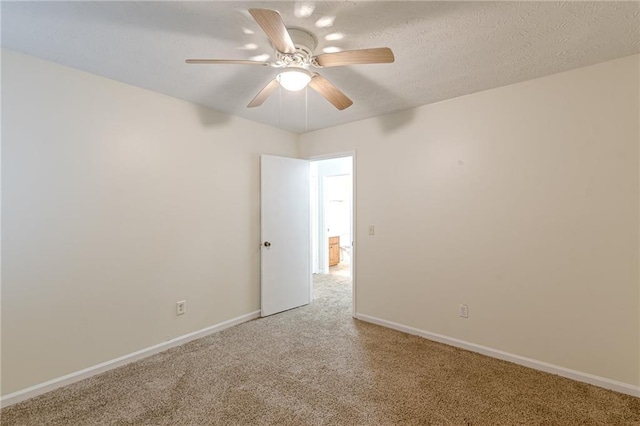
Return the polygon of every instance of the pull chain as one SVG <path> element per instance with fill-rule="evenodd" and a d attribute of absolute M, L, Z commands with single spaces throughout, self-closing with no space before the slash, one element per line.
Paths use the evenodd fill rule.
<path fill-rule="evenodd" d="M 282 87 L 279 87 L 279 104 L 278 123 L 278 128 L 282 128 L 281 124 L 282 118 Z"/>

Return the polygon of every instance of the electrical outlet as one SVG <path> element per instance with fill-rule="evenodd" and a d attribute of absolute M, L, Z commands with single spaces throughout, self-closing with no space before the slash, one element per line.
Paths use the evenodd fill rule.
<path fill-rule="evenodd" d="M 468 318 L 468 306 L 465 304 L 460 304 L 459 307 L 459 316 L 463 318 Z"/>
<path fill-rule="evenodd" d="M 375 226 L 373 225 L 369 225 L 368 234 L 371 236 L 375 235 Z"/>
<path fill-rule="evenodd" d="M 176 315 L 182 315 L 186 314 L 186 301 L 184 300 L 182 301 L 180 301 L 176 302 Z"/>

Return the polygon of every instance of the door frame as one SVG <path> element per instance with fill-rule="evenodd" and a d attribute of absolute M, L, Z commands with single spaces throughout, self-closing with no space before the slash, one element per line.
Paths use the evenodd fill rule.
<path fill-rule="evenodd" d="M 322 197 L 323 203 L 322 201 L 323 210 L 321 214 L 323 219 L 323 226 L 319 233 L 322 233 L 319 237 L 319 241 L 322 246 L 321 250 L 324 255 L 322 264 L 320 269 L 325 273 L 329 273 L 330 269 L 330 265 L 328 253 L 329 253 L 329 234 L 326 223 L 327 212 L 329 204 L 329 199 L 327 189 L 327 180 L 331 178 L 346 176 L 350 176 L 352 187 L 353 185 L 353 173 L 345 174 L 328 175 L 322 176 L 322 186 L 323 190 L 319 196 Z M 351 202 L 351 210 L 349 214 L 349 228 L 351 239 L 351 244 L 353 241 L 353 205 L 352 207 L 353 199 L 353 194 L 350 194 Z M 352 268 L 350 266 L 350 273 Z"/>
<path fill-rule="evenodd" d="M 352 317 L 356 319 L 356 301 L 357 275 L 356 271 L 357 253 L 357 228 L 356 224 L 357 210 L 357 206 L 356 195 L 357 191 L 356 178 L 357 174 L 356 165 L 356 150 L 346 151 L 324 154 L 310 156 L 302 158 L 312 162 L 314 161 L 329 160 L 347 157 L 351 157 L 352 161 L 352 172 L 351 174 L 352 186 L 351 232 L 352 241 L 351 248 L 351 266 L 350 270 L 351 274 L 352 292 Z M 310 254 L 310 262 L 313 264 L 312 254 Z M 313 280 L 311 286 L 313 293 Z"/>

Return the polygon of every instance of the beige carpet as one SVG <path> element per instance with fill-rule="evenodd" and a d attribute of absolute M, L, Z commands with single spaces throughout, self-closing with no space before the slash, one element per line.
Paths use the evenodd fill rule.
<path fill-rule="evenodd" d="M 252 321 L 5 409 L 1 412 L 3 425 L 320 425 L 610 425 L 640 425 L 640 399 L 616 393 L 354 320 L 350 316 L 350 284 L 344 277 L 324 275 L 316 277 L 315 300 L 313 304 L 264 319 Z"/>
<path fill-rule="evenodd" d="M 336 276 L 340 276 L 346 278 L 350 278 L 350 273 L 351 273 L 350 269 L 350 264 L 342 262 L 339 263 L 339 264 L 335 266 L 331 266 L 329 269 L 329 274 Z"/>

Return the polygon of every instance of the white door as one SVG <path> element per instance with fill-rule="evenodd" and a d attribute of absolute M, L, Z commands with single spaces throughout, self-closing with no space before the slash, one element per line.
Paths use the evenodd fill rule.
<path fill-rule="evenodd" d="M 264 155 L 261 158 L 261 235 L 262 239 L 261 258 L 261 316 L 267 316 L 310 303 L 311 272 L 310 267 L 310 169 L 309 161 L 290 158 Z"/>

